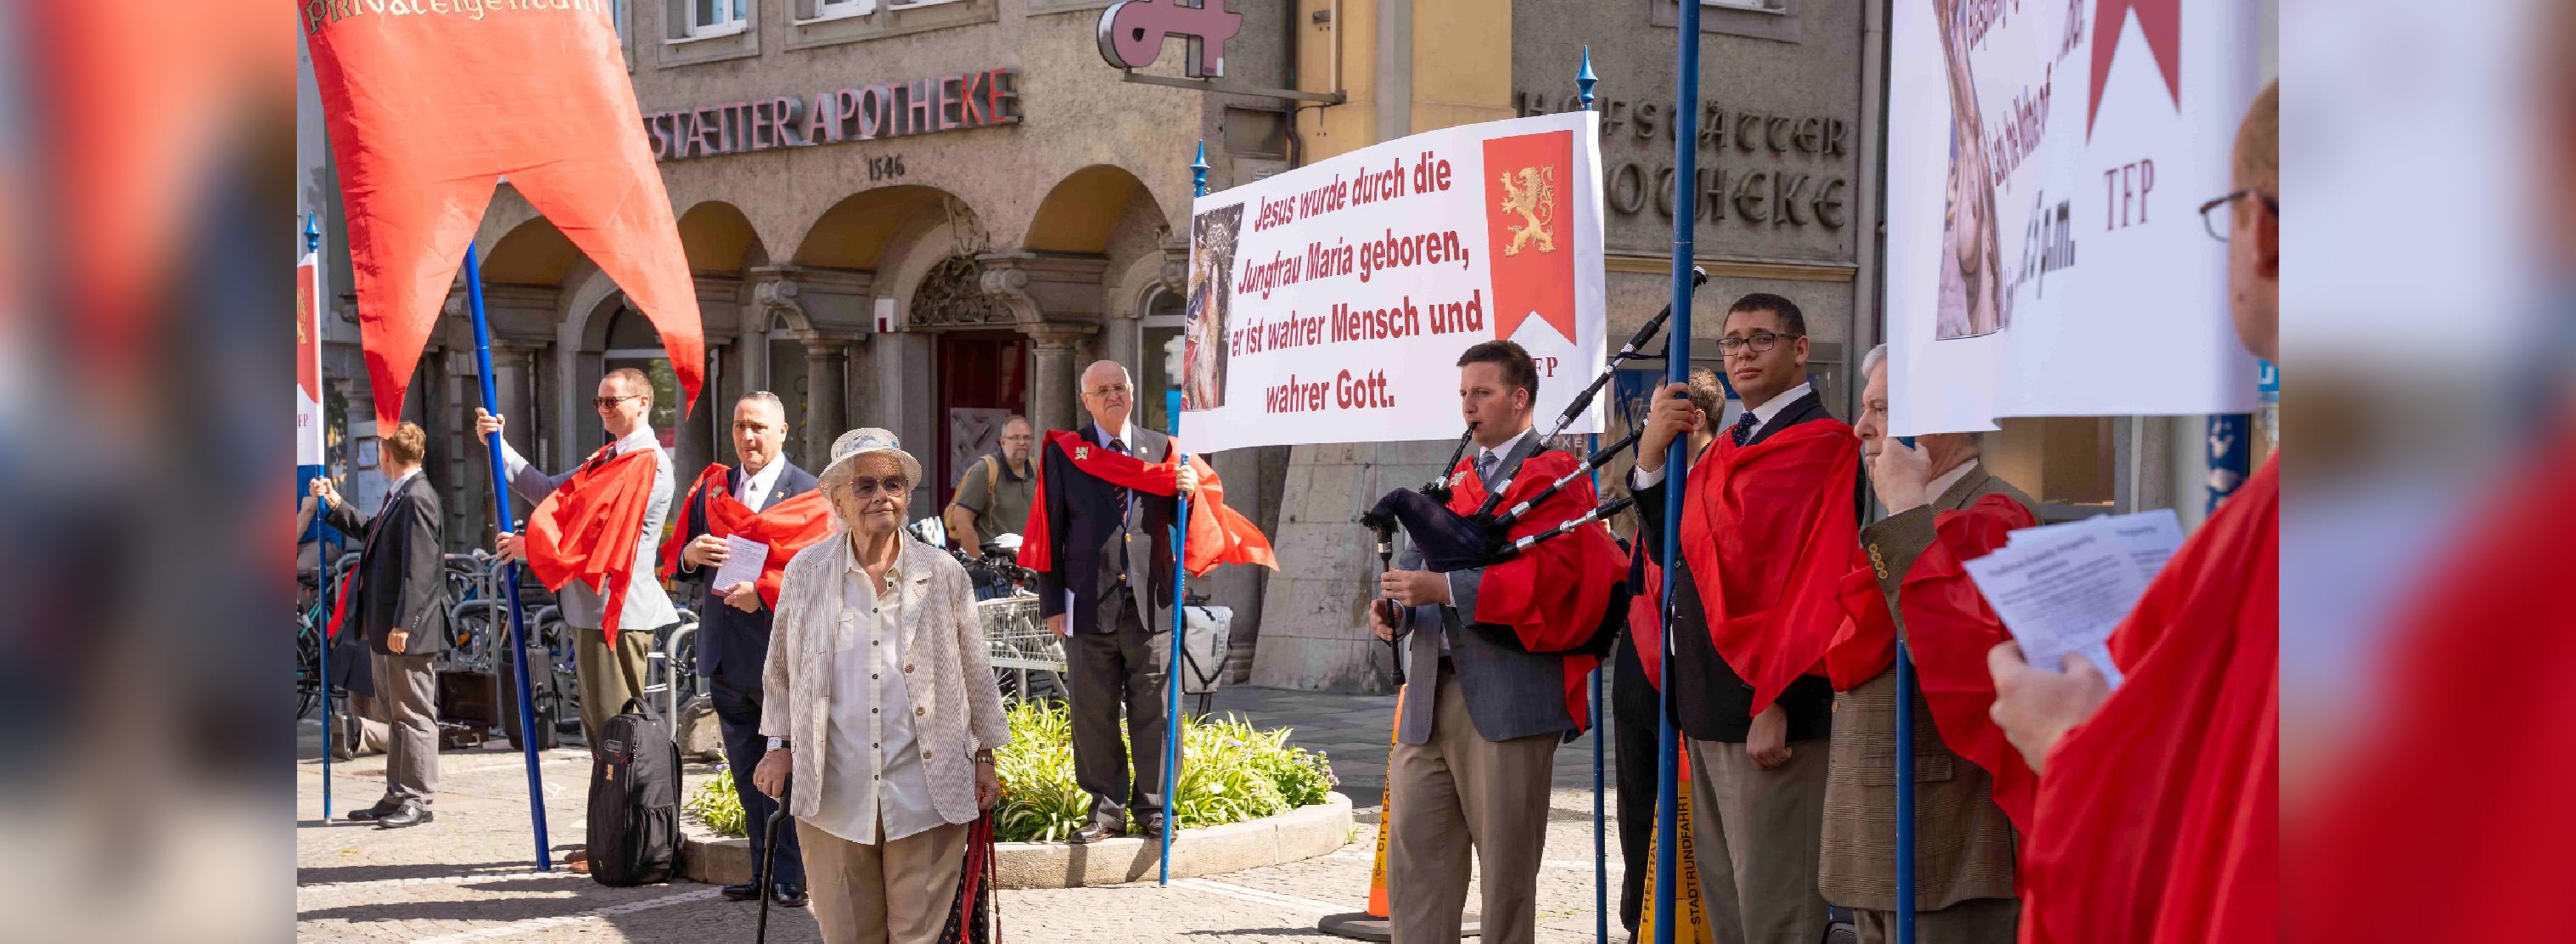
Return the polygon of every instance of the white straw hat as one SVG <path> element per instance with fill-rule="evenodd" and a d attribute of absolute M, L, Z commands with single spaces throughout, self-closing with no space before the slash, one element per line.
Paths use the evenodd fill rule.
<path fill-rule="evenodd" d="M 832 470 L 859 455 L 877 452 L 891 453 L 898 461 L 908 481 L 916 485 L 923 481 L 922 466 L 918 460 L 900 447 L 898 438 L 890 431 L 879 428 L 861 428 L 846 432 L 836 439 L 831 448 L 831 463 L 823 471 L 822 475 L 829 476 Z"/>

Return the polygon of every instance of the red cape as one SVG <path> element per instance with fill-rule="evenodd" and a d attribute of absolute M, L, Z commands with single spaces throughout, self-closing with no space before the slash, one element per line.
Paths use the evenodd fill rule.
<path fill-rule="evenodd" d="M 635 569 L 635 557 L 658 466 L 658 450 L 640 449 L 601 463 L 600 458 L 614 453 L 614 444 L 603 449 L 537 506 L 528 519 L 524 539 L 526 561 L 531 572 L 552 592 L 577 581 L 603 595 L 602 629 L 608 644 L 616 644 L 624 600 Z"/>
<path fill-rule="evenodd" d="M 1605 526 L 1596 523 L 1533 545 L 1516 558 L 1484 568 L 1478 587 L 1477 605 L 1471 621 L 1510 626 L 1525 649 L 1534 652 L 1557 652 L 1581 646 L 1599 630 L 1614 589 L 1624 573 L 1620 552 Z M 1513 540 L 1545 531 L 1592 511 L 1598 503 L 1589 477 L 1576 479 L 1554 496 L 1530 509 L 1506 533 Z M 1499 507 L 1514 507 L 1578 468 L 1578 460 L 1565 452 L 1547 451 L 1530 456 L 1520 467 Z M 1580 727 L 1589 725 L 1585 681 L 1599 660 L 1591 655 L 1564 656 L 1562 682 L 1567 711 Z M 1454 487 L 1448 507 L 1462 515 L 1472 514 L 1486 499 L 1487 491 L 1464 459 L 1450 471 Z"/>
<path fill-rule="evenodd" d="M 1761 712 L 1799 675 L 1823 670 L 1821 663 L 1844 619 L 1838 592 L 1859 538 L 1852 491 L 1857 481 L 1858 443 L 1849 426 L 1830 419 L 1796 424 L 1753 446 L 1737 447 L 1721 436 L 1689 471 L 1679 541 L 1699 590 L 1715 650 L 1755 692 L 1751 711 Z M 1631 608 L 1632 627 L 1641 639 L 1661 638 L 1654 621 L 1660 610 L 1661 570 L 1648 561 L 1643 625 L 1638 627 L 1639 609 Z M 1655 646 L 1639 645 L 1638 650 L 1651 677 L 1661 660 Z"/>
<path fill-rule="evenodd" d="M 731 468 L 718 462 L 710 465 L 693 484 L 681 507 L 684 513 L 704 496 L 707 533 L 720 538 L 738 535 L 770 547 L 755 587 L 766 605 L 775 610 L 785 567 L 797 552 L 826 538 L 833 528 L 828 498 L 818 489 L 782 501 L 763 512 L 755 512 L 723 487 Z M 665 580 L 674 576 L 678 569 L 683 541 L 675 540 L 664 543 L 659 572 Z"/>
<path fill-rule="evenodd" d="M 1254 564 L 1278 569 L 1272 545 L 1251 521 L 1225 504 L 1222 481 L 1202 460 L 1192 458 L 1192 466 L 1201 472 L 1197 500 L 1191 502 L 1184 567 L 1191 576 L 1202 576 L 1221 563 Z M 1074 431 L 1051 431 L 1047 438 L 1081 471 L 1118 486 L 1170 497 L 1177 492 L 1178 463 L 1170 461 L 1151 463 L 1094 445 Z M 1017 560 L 1020 566 L 1039 571 L 1051 570 L 1050 523 L 1047 519 L 1043 468 L 1034 469 L 1035 483 L 1031 513 Z M 1037 461 L 1043 464 L 1052 450 L 1040 448 Z M 1175 454 L 1181 450 L 1176 439 L 1169 446 Z"/>
<path fill-rule="evenodd" d="M 1988 715 L 1995 693 L 1986 660 L 1989 649 L 2011 638 L 1961 565 L 2003 546 L 2011 531 L 2037 524 L 2029 508 L 2003 495 L 1986 495 L 1964 510 L 1941 512 L 1936 518 L 1937 539 L 1917 557 L 1898 591 L 1919 686 L 1945 746 L 1991 774 L 1993 799 L 2019 830 L 2029 831 L 2038 778 Z M 1895 628 L 1874 571 L 1862 549 L 1856 569 L 1844 576 L 1842 598 L 1847 618 L 1825 658 L 1835 689 L 1845 692 L 1891 668 L 1895 652 Z"/>
<path fill-rule="evenodd" d="M 2025 847 L 2023 941 L 2029 944 L 2274 941 L 2279 938 L 2278 820 L 2279 477 L 2277 455 L 2182 546 L 2109 640 L 2109 650 L 2127 680 L 2087 721 L 2071 730 L 2048 754 Z"/>
<path fill-rule="evenodd" d="M 2286 927 L 2302 942 L 2494 941 L 2565 936 L 2535 925 L 2534 903 L 2564 900 L 2576 883 L 2576 862 L 2565 854 L 2564 838 L 2576 835 L 2576 805 L 2568 802 L 2570 782 L 2576 782 L 2576 706 L 2563 679 L 2576 658 L 2576 618 L 2563 603 L 2565 540 L 2576 527 L 2576 495 L 2565 484 L 2576 463 L 2576 427 L 2562 427 L 2554 446 L 2518 460 L 2519 478 L 2480 489 L 2475 517 L 2457 536 L 2422 550 L 2432 573 L 2392 626 L 2374 673 L 2307 683 L 2360 686 L 2381 706 L 2368 717 L 2344 720 L 2364 733 L 2349 753 L 2305 762 L 2324 769 L 2295 778 L 2306 786 L 2284 831 Z M 2310 647 L 2353 645 L 2339 624 L 2307 639 Z"/>

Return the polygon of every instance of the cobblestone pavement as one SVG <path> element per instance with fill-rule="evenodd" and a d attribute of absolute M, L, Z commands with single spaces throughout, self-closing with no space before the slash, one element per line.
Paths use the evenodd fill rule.
<path fill-rule="evenodd" d="M 303 723 L 297 777 L 297 939 L 304 941 L 750 941 L 757 906 L 723 900 L 714 887 L 684 881 L 638 888 L 607 888 L 578 873 L 534 873 L 524 765 L 506 745 L 443 754 L 435 822 L 398 832 L 320 820 L 322 786 L 317 725 Z M 1366 900 L 1376 829 L 1371 808 L 1342 849 L 1318 859 L 1197 879 L 1086 889 L 1005 891 L 1000 894 L 1003 940 L 1021 942 L 1328 941 L 1314 926 L 1323 914 L 1360 910 Z M 1242 711 L 1263 727 L 1295 727 L 1297 743 L 1329 750 L 1346 789 L 1366 808 L 1377 807 L 1392 700 L 1387 697 L 1237 689 L 1218 695 L 1217 711 Z M 1594 928 L 1589 737 L 1561 748 L 1540 895 L 1540 940 L 1562 944 L 1592 940 Z M 583 842 L 587 752 L 573 746 L 542 754 L 547 814 L 556 855 Z M 333 765 L 334 815 L 373 803 L 383 790 L 381 755 Z M 770 940 L 793 943 L 819 940 L 808 909 L 771 909 Z M 690 786 L 712 773 L 705 765 L 690 765 Z"/>

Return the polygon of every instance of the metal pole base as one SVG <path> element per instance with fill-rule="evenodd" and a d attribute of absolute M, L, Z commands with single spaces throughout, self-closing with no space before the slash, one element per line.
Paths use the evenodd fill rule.
<path fill-rule="evenodd" d="M 1323 932 L 1345 938 L 1370 941 L 1392 941 L 1391 919 L 1362 912 L 1352 912 L 1326 916 L 1319 920 L 1317 927 Z M 1460 933 L 1462 937 L 1480 937 L 1481 930 L 1478 915 L 1463 916 Z"/>

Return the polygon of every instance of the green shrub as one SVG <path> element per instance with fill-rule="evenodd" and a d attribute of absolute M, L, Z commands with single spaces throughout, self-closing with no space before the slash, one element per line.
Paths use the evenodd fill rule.
<path fill-rule="evenodd" d="M 1321 803 L 1337 781 L 1324 755 L 1286 745 L 1289 729 L 1259 731 L 1240 717 L 1184 722 L 1184 759 L 1171 811 L 1183 829 L 1227 824 L 1277 815 L 1299 807 Z M 996 809 L 996 837 L 1001 841 L 1060 841 L 1086 824 L 1090 799 L 1076 781 L 1071 749 L 1069 716 L 1062 705 L 1019 704 L 1007 712 L 1013 742 L 995 751 L 997 772 L 1007 791 Z M 718 764 L 716 774 L 691 792 L 682 807 L 709 829 L 726 836 L 745 836 L 746 824 L 729 765 Z"/>
<path fill-rule="evenodd" d="M 745 836 L 745 815 L 735 788 L 732 773 L 728 764 L 719 764 L 713 777 L 696 788 L 683 803 L 684 811 L 694 815 L 706 827 L 722 835 Z"/>
<path fill-rule="evenodd" d="M 1258 731 L 1246 720 L 1232 718 L 1184 721 L 1184 760 L 1170 811 L 1180 828 L 1196 828 L 1259 819 L 1320 802 L 1337 782 L 1324 755 L 1286 745 L 1289 730 Z M 1086 825 L 1089 798 L 1075 780 L 1068 713 L 1061 705 L 1020 704 L 1008 711 L 1013 742 L 996 751 L 996 769 L 1007 790 L 996 810 L 996 837 L 1002 841 L 1059 841 Z"/>

